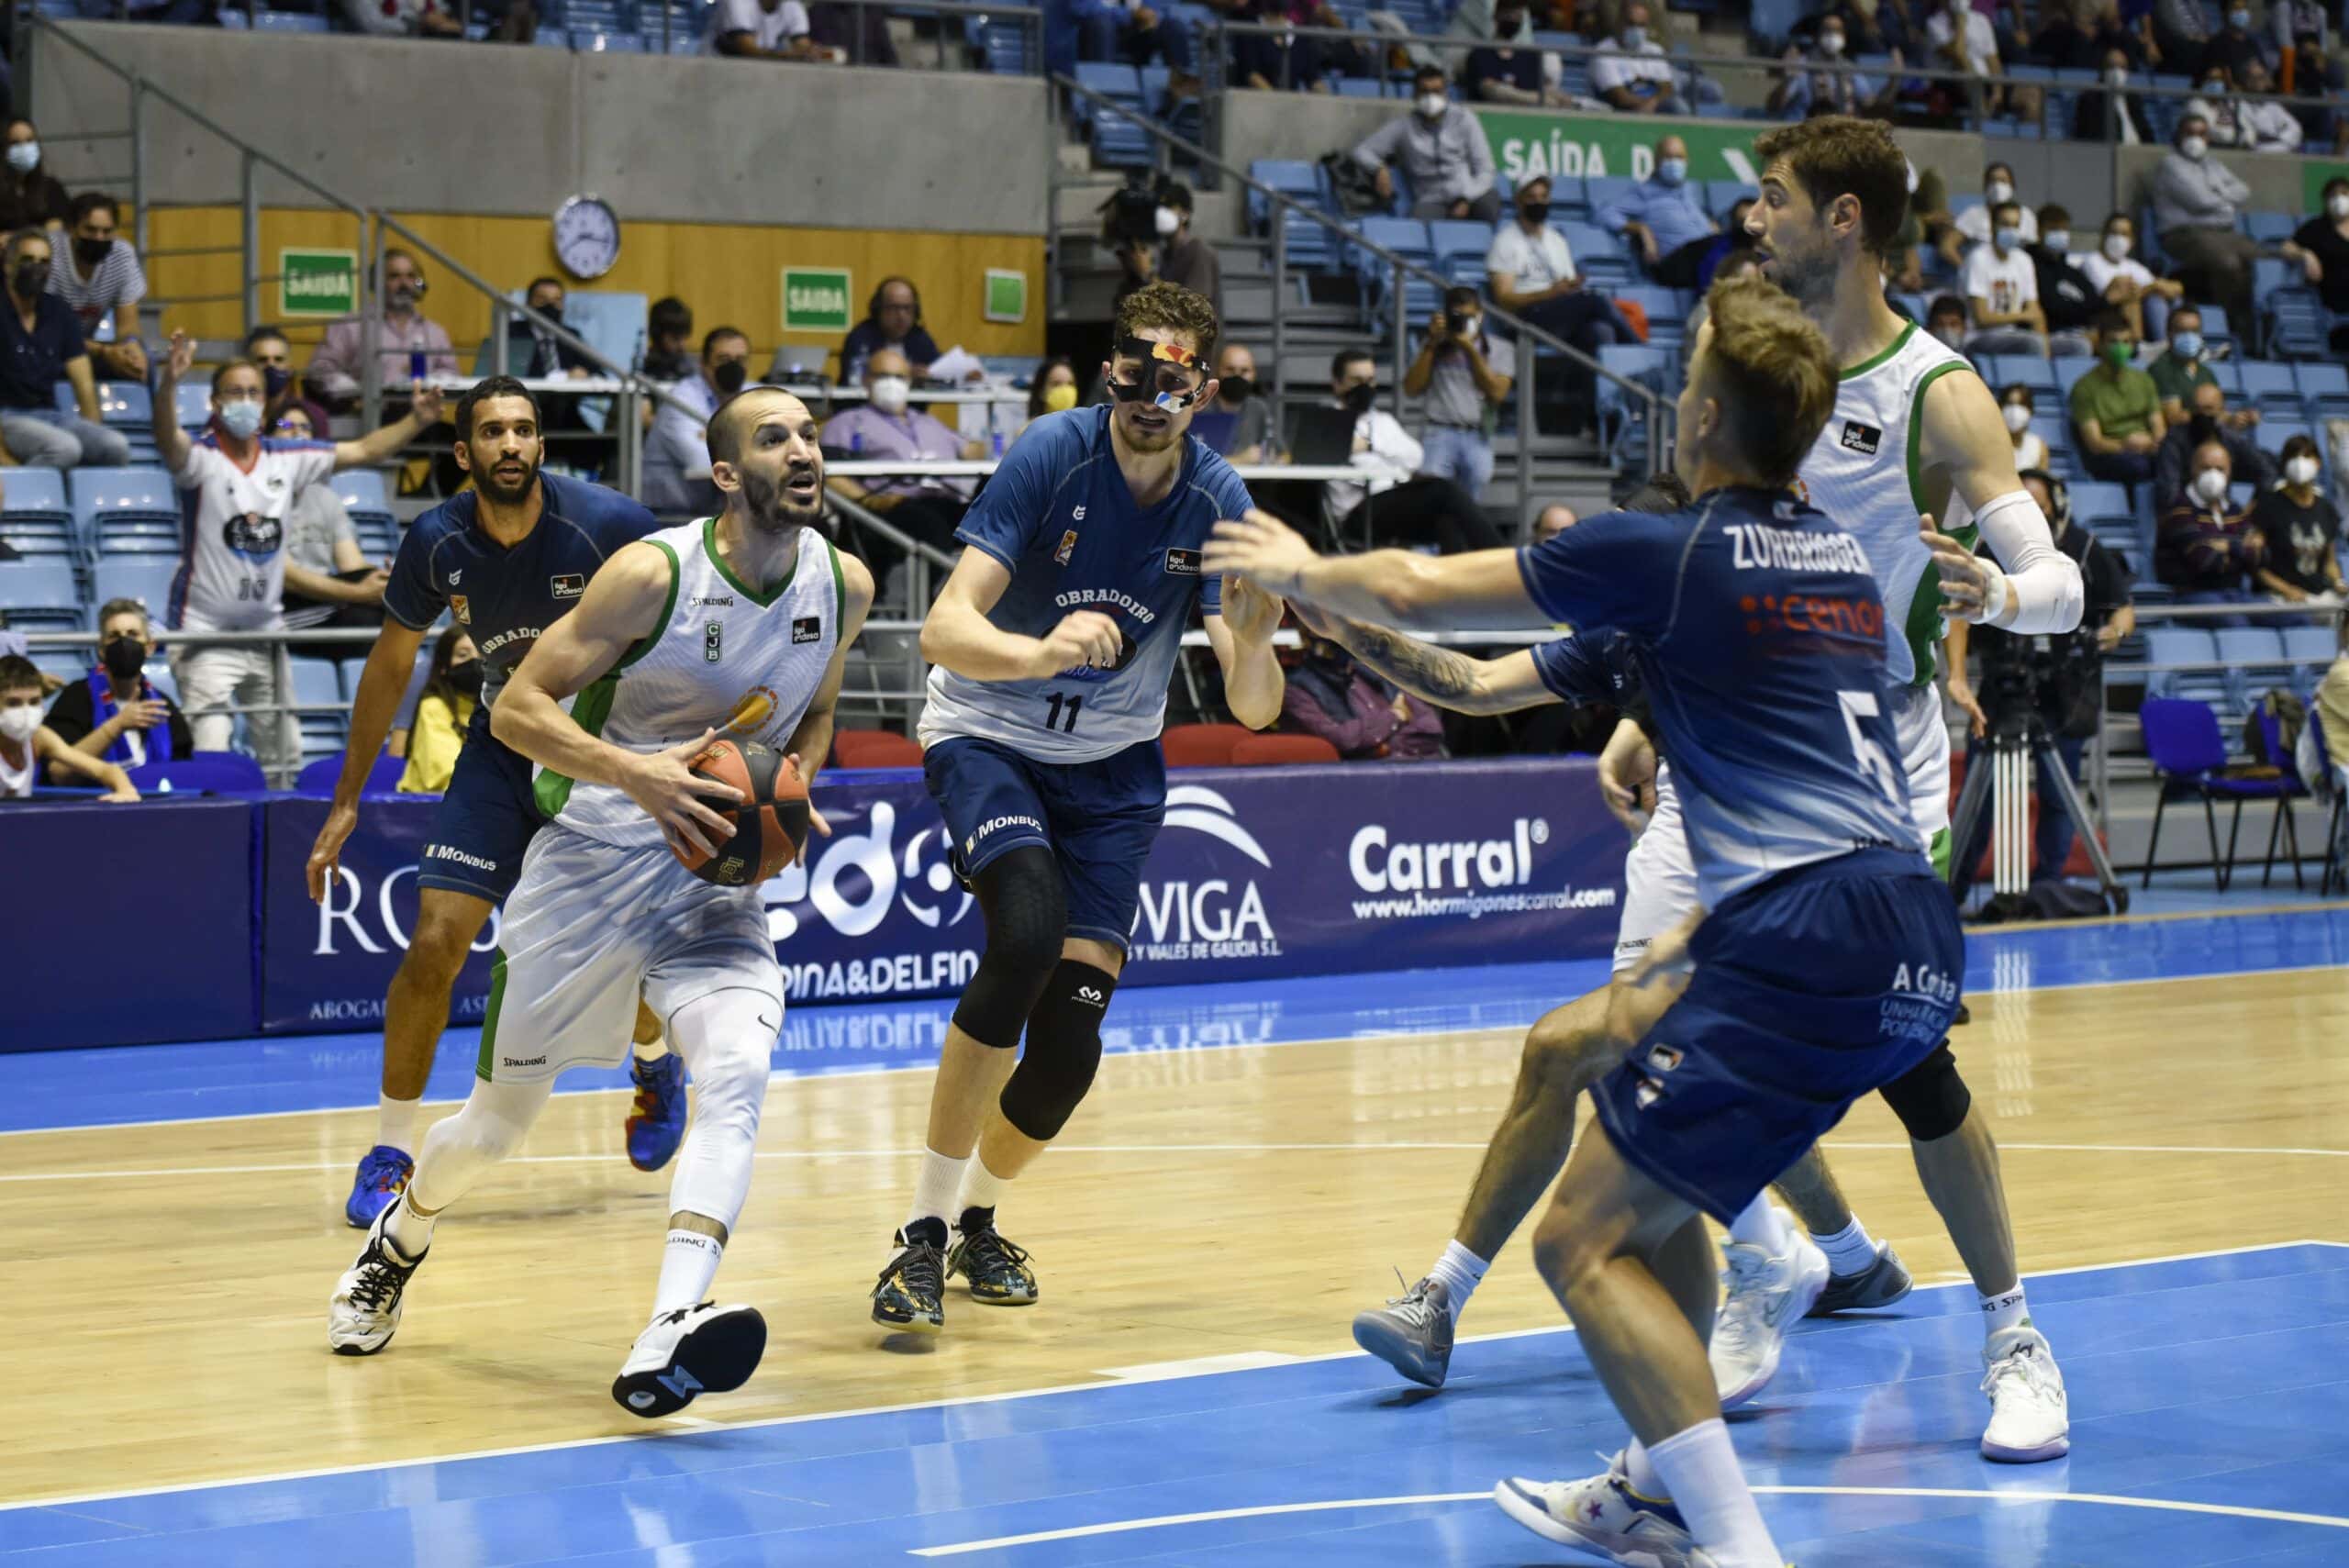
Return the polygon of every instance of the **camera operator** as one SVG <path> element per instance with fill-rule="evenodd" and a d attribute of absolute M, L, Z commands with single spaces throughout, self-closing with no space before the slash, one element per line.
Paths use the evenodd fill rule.
<path fill-rule="evenodd" d="M 2035 468 L 2021 473 L 2026 488 L 2048 518 L 2057 549 L 2079 564 L 2087 600 L 2079 628 L 2070 634 L 2023 638 L 1952 619 L 1946 640 L 1950 697 L 1969 715 L 1972 738 L 1984 738 L 1995 725 L 2017 723 L 2019 712 L 2036 711 L 2071 780 L 2077 784 L 2085 742 L 2096 734 L 2102 719 L 2101 666 L 2111 651 L 2135 629 L 2131 573 L 2123 561 L 2072 519 L 2067 489 L 2062 481 Z M 2034 847 L 2037 878 L 2060 878 L 2076 830 L 2052 781 L 2044 777 L 2044 757 L 2035 760 L 2041 796 Z M 1953 865 L 1977 864 L 1990 828 L 1991 814 L 1985 810 Z M 1982 656 L 1983 678 L 1979 700 L 1966 673 L 1969 635 Z M 1969 745 L 1968 766 L 1978 760 Z"/>
<path fill-rule="evenodd" d="M 1146 174 L 1137 174 L 1107 204 L 1104 238 L 1115 243 L 1124 275 L 1115 295 L 1118 302 L 1150 283 L 1163 280 L 1205 295 L 1221 317 L 1220 266 L 1212 246 L 1192 235 L 1189 228 L 1195 208 L 1193 194 L 1186 184 L 1163 177 L 1152 183 Z"/>
<path fill-rule="evenodd" d="M 1451 479 L 1479 501 L 1496 463 L 1489 431 L 1514 383 L 1514 348 L 1508 339 L 1490 338 L 1484 330 L 1480 295 L 1472 286 L 1453 285 L 1447 294 L 1401 384 L 1406 395 L 1427 400 L 1420 473 Z"/>

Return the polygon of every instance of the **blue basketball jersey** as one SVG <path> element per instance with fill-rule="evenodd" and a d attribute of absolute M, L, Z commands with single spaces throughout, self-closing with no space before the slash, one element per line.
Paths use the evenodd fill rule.
<path fill-rule="evenodd" d="M 543 511 L 529 536 L 509 549 L 475 526 L 479 496 L 469 488 L 414 519 L 400 545 L 383 599 L 386 614 L 413 631 L 428 628 L 446 608 L 469 633 L 484 662 L 484 690 L 475 718 L 485 734 L 487 712 L 506 680 L 547 628 L 575 606 L 599 566 L 621 547 L 657 529 L 657 519 L 633 499 L 604 486 L 541 473 Z"/>
<path fill-rule="evenodd" d="M 1098 760 L 1160 735 L 1173 668 L 1195 604 L 1206 614 L 1220 613 L 1220 578 L 1201 575 L 1199 557 L 1216 520 L 1240 517 L 1252 504 L 1245 485 L 1224 460 L 1186 433 L 1180 473 L 1167 496 L 1147 509 L 1137 505 L 1112 451 L 1108 406 L 1044 415 L 1023 431 L 965 517 L 957 537 L 1001 563 L 1013 578 L 987 618 L 1005 632 L 1041 638 L 1074 610 L 1096 610 L 1115 619 L 1122 635 L 1120 655 L 1112 669 L 1074 669 L 1042 681 L 978 682 L 933 667 L 919 731 L 924 746 L 958 735 L 996 741 L 1038 760 L 1066 763 Z"/>
<path fill-rule="evenodd" d="M 1788 869 L 1869 847 L 1923 851 L 1908 808 L 1885 651 L 1885 608 L 1862 547 L 1822 514 L 1787 493 L 1723 487 L 1672 516 L 1614 513 L 1590 519 L 1519 554 L 1527 590 L 1544 615 L 1592 631 L 1609 628 L 1623 633 L 1674 771 L 1702 899 L 1707 907 Z M 1562 680 L 1589 701 L 1612 695 L 1603 645 L 1542 661 L 1545 681 Z"/>

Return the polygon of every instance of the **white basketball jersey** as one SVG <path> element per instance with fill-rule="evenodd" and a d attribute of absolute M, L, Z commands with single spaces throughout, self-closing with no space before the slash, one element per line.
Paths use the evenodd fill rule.
<path fill-rule="evenodd" d="M 562 705 L 584 730 L 613 744 L 644 754 L 665 750 L 715 728 L 724 737 L 757 741 L 782 751 L 819 688 L 841 635 L 846 594 L 835 551 L 819 532 L 801 528 L 796 566 L 789 581 L 764 597 L 750 589 L 718 559 L 714 517 L 646 535 L 670 560 L 670 597 L 655 634 L 633 647 L 607 674 Z M 544 816 L 590 837 L 622 847 L 662 843 L 661 828 L 636 802 L 616 787 L 578 782 L 541 767 L 533 775 L 537 802 Z"/>
<path fill-rule="evenodd" d="M 1809 501 L 1861 543 L 1877 580 L 1886 612 L 1888 676 L 1896 685 L 1930 683 L 1935 669 L 1933 648 L 1942 637 L 1941 596 L 1930 553 L 1918 537 L 1920 514 L 1926 510 L 1918 417 L 1927 386 L 1950 372 L 1976 373 L 1965 357 L 1912 323 L 1876 358 L 1842 372 L 1833 413 L 1798 473 Z M 1943 531 L 1971 546 L 1975 533 L 1970 507 L 1953 491 L 1938 521 Z"/>

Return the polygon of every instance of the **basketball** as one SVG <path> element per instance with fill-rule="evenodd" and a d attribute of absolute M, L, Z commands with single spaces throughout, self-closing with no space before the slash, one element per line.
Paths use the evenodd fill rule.
<path fill-rule="evenodd" d="M 809 815 L 807 784 L 782 752 L 754 741 L 720 738 L 695 758 L 689 768 L 695 775 L 733 787 L 742 795 L 739 803 L 708 798 L 708 804 L 733 821 L 733 834 L 708 857 L 672 843 L 678 860 L 702 880 L 723 886 L 746 886 L 764 882 L 791 862 L 807 835 Z"/>

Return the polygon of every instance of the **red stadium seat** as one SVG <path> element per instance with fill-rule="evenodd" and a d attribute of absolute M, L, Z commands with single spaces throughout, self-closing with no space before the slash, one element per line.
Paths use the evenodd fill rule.
<path fill-rule="evenodd" d="M 836 765 L 845 770 L 921 766 L 922 751 L 916 741 L 892 731 L 852 729 L 836 731 L 832 749 Z"/>
<path fill-rule="evenodd" d="M 1337 762 L 1341 760 L 1338 751 L 1328 740 L 1317 736 L 1302 734 L 1251 734 L 1234 745 L 1230 762 L 1236 766 L 1272 765 L 1297 763 Z"/>
<path fill-rule="evenodd" d="M 1203 767 L 1232 765 L 1234 749 L 1240 742 L 1253 738 L 1253 732 L 1238 724 L 1191 724 L 1173 726 L 1164 730 L 1163 739 L 1165 760 L 1169 767 Z"/>

